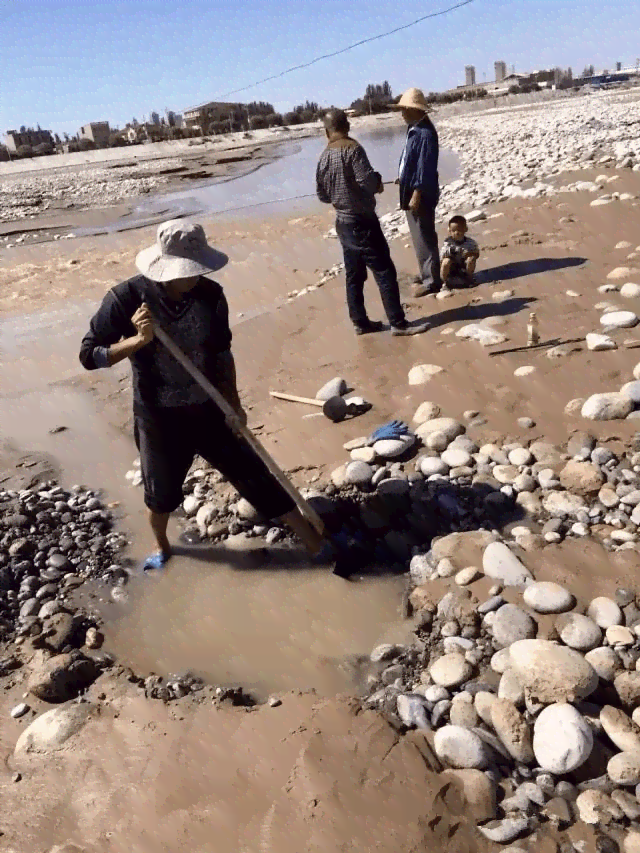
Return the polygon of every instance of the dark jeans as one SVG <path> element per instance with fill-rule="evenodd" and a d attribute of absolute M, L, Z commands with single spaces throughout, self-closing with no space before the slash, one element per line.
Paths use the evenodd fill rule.
<path fill-rule="evenodd" d="M 423 204 L 417 216 L 407 210 L 406 215 L 411 236 L 418 262 L 420 274 L 423 284 L 430 289 L 437 290 L 441 289 L 440 262 L 438 240 L 435 224 L 435 215 L 436 205 Z"/>
<path fill-rule="evenodd" d="M 405 315 L 401 303 L 396 269 L 391 258 L 389 247 L 380 225 L 378 217 L 368 219 L 336 220 L 336 231 L 343 249 L 346 277 L 346 293 L 349 316 L 354 326 L 364 326 L 368 321 L 364 300 L 364 285 L 367 278 L 367 268 L 371 269 L 380 293 L 384 308 L 391 325 L 400 325 L 405 321 Z"/>

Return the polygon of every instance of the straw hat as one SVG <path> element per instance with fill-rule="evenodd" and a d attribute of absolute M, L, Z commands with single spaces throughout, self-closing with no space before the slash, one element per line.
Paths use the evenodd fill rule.
<path fill-rule="evenodd" d="M 201 225 L 183 220 L 171 220 L 159 225 L 157 232 L 157 240 L 154 245 L 140 252 L 136 259 L 136 266 L 143 275 L 156 282 L 166 282 L 177 279 L 212 273 L 221 269 L 228 263 L 228 256 L 208 245 L 204 231 Z"/>
<path fill-rule="evenodd" d="M 430 106 L 426 101 L 423 91 L 417 88 L 413 87 L 403 93 L 398 103 L 389 105 L 392 109 L 413 109 L 425 112 L 430 111 Z"/>

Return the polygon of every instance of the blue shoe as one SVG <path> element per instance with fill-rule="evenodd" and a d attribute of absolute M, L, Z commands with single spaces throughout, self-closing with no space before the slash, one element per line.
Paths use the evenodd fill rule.
<path fill-rule="evenodd" d="M 171 554 L 166 554 L 162 552 L 157 552 L 150 555 L 143 561 L 142 568 L 143 572 L 162 570 L 171 557 Z"/>

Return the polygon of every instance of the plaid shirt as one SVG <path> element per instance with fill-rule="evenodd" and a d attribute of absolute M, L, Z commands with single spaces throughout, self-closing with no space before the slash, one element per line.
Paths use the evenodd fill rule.
<path fill-rule="evenodd" d="M 363 147 L 350 137 L 340 137 L 331 141 L 321 156 L 317 167 L 316 178 L 317 196 L 321 202 L 333 204 L 338 219 L 372 218 L 375 214 L 376 203 L 375 194 L 379 189 L 382 181 L 381 175 L 372 168 Z"/>

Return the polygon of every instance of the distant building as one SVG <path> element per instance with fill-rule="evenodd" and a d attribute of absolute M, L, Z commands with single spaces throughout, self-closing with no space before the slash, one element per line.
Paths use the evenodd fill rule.
<path fill-rule="evenodd" d="M 497 61 L 494 63 L 495 77 L 495 82 L 497 83 L 502 82 L 506 78 L 507 74 L 507 67 L 505 61 Z"/>
<path fill-rule="evenodd" d="M 465 67 L 465 86 L 474 86 L 476 83 L 476 71 L 475 66 L 469 65 Z"/>
<path fill-rule="evenodd" d="M 616 72 L 620 72 L 622 69 L 622 63 L 620 62 L 616 62 Z"/>
<path fill-rule="evenodd" d="M 168 126 L 180 128 L 183 124 L 183 119 L 182 115 L 175 112 L 171 110 L 166 110 L 166 121 Z"/>
<path fill-rule="evenodd" d="M 150 123 L 154 125 L 160 125 L 160 116 L 158 112 L 152 112 L 150 118 Z"/>
<path fill-rule="evenodd" d="M 97 148 L 103 148 L 108 147 L 110 134 L 111 133 L 109 123 L 105 121 L 103 122 L 96 122 L 88 124 L 82 127 L 79 132 L 79 140 L 85 139 L 93 142 Z"/>
<path fill-rule="evenodd" d="M 184 123 L 187 128 L 191 130 L 197 130 L 207 133 L 209 126 L 212 122 L 226 121 L 235 116 L 242 108 L 240 104 L 234 103 L 214 102 L 210 102 L 187 109 L 183 112 Z"/>
<path fill-rule="evenodd" d="M 9 151 L 15 152 L 20 147 L 26 145 L 33 147 L 43 144 L 54 145 L 54 139 L 51 132 L 47 130 L 39 130 L 26 129 L 19 131 L 9 130 L 5 135 L 5 144 Z"/>

